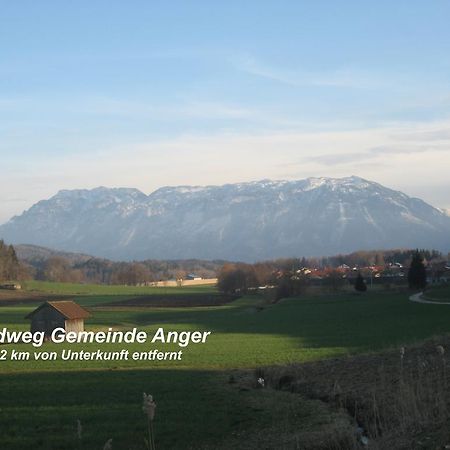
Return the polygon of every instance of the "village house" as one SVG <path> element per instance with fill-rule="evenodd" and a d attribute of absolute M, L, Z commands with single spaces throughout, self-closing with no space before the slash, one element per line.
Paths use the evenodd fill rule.
<path fill-rule="evenodd" d="M 186 280 L 202 280 L 202 277 L 198 275 L 191 273 L 186 276 Z"/>
<path fill-rule="evenodd" d="M 42 304 L 36 309 L 26 316 L 26 318 L 31 320 L 30 330 L 32 333 L 37 332 L 44 332 L 46 336 L 50 336 L 54 329 L 58 328 L 62 328 L 67 332 L 72 331 L 79 332 L 84 331 L 84 319 L 90 317 L 90 313 L 73 301 L 49 301 Z"/>
<path fill-rule="evenodd" d="M 437 284 L 446 283 L 450 282 L 450 263 L 448 262 L 441 261 L 427 265 L 427 282 L 430 284 Z"/>

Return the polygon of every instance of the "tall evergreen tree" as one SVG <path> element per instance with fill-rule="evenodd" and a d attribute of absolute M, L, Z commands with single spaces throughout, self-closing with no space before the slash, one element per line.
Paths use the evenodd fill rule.
<path fill-rule="evenodd" d="M 15 251 L 12 245 L 8 246 L 0 239 L 0 281 L 11 280 L 16 280 L 18 277 L 20 265 Z"/>
<path fill-rule="evenodd" d="M 426 278 L 426 270 L 425 266 L 423 262 L 423 257 L 417 249 L 413 254 L 408 274 L 408 284 L 411 289 L 421 289 L 425 288 L 427 283 Z"/>
<path fill-rule="evenodd" d="M 354 287 L 356 291 L 360 292 L 364 292 L 367 291 L 367 286 L 360 272 L 359 271 L 357 278 L 356 278 Z"/>

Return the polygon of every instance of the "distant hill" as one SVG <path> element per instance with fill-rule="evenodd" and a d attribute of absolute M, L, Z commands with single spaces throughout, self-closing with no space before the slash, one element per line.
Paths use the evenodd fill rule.
<path fill-rule="evenodd" d="M 295 181 L 264 181 L 216 186 L 192 186 L 164 187 L 148 195 L 134 189 L 100 187 L 92 190 L 63 190 L 48 200 L 42 200 L 23 213 L 0 227 L 0 237 L 12 244 L 24 243 L 55 248 L 65 251 L 85 253 L 116 260 L 173 259 L 220 259 L 250 261 L 280 257 L 326 255 L 349 252 L 361 249 L 411 247 L 434 248 L 447 252 L 450 248 L 450 217 L 421 200 L 358 177 L 337 178 L 312 178 Z"/>
<path fill-rule="evenodd" d="M 25 261 L 29 262 L 34 261 L 44 261 L 52 257 L 61 257 L 66 259 L 74 264 L 82 263 L 88 261 L 94 257 L 89 255 L 78 253 L 68 252 L 56 250 L 45 247 L 33 245 L 19 244 L 14 246 L 17 255 L 19 259 Z"/>
<path fill-rule="evenodd" d="M 204 261 L 196 259 L 182 260 L 148 260 L 137 262 L 114 261 L 107 259 L 99 258 L 84 254 L 61 251 L 39 246 L 38 245 L 14 245 L 19 261 L 27 267 L 28 275 L 40 280 L 85 283 L 118 284 L 134 284 L 152 281 L 167 280 L 174 280 L 180 277 L 184 278 L 189 274 L 195 274 L 203 279 L 211 279 L 216 277 L 218 272 L 225 262 L 221 260 L 209 261 Z"/>

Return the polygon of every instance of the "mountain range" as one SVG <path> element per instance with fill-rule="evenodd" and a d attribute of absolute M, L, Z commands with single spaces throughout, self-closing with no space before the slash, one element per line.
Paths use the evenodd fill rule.
<path fill-rule="evenodd" d="M 311 178 L 294 181 L 274 181 L 268 180 L 219 186 L 191 186 L 163 187 L 148 195 L 136 189 L 99 187 L 91 190 L 62 190 L 50 199 L 40 201 L 26 211 L 0 226 L 0 238 L 12 244 L 30 244 L 55 248 L 64 251 L 79 252 L 117 260 L 170 259 L 200 258 L 251 261 L 293 256 L 320 256 L 366 249 L 407 248 L 433 248 L 446 252 L 450 250 L 450 216 L 421 200 L 361 178 L 353 176 L 344 178 Z"/>

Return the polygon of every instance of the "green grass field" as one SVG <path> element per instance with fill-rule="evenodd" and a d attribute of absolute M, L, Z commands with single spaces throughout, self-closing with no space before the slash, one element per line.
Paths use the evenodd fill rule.
<path fill-rule="evenodd" d="M 39 281 L 31 280 L 20 283 L 25 291 L 53 294 L 68 295 L 88 295 L 92 296 L 103 295 L 107 296 L 112 295 L 116 296 L 121 295 L 148 295 L 166 293 L 198 293 L 211 292 L 215 290 L 214 286 L 207 285 L 172 287 L 145 287 L 118 285 L 104 285 L 90 284 L 68 283 L 62 283 Z"/>
<path fill-rule="evenodd" d="M 433 286 L 426 290 L 426 296 L 428 297 L 436 300 L 450 303 L 450 286 Z"/>
<path fill-rule="evenodd" d="M 265 305 L 259 296 L 247 296 L 225 306 L 193 308 L 119 308 L 104 306 L 112 297 L 122 299 L 135 294 L 121 287 L 89 287 L 76 301 L 92 311 L 92 318 L 86 321 L 86 330 L 104 330 L 109 327 L 125 330 L 135 327 L 153 333 L 160 326 L 169 331 L 207 330 L 213 332 L 206 344 L 191 344 L 185 349 L 182 361 L 137 362 L 17 361 L 0 361 L 0 447 L 12 450 L 27 448 L 50 449 L 81 448 L 99 448 L 108 438 L 113 437 L 117 449 L 143 449 L 144 420 L 140 407 L 142 392 L 153 393 L 158 405 L 155 423 L 158 447 L 163 449 L 212 448 L 227 435 L 234 435 L 243 427 L 260 427 L 274 420 L 255 398 L 255 392 L 241 392 L 226 383 L 228 373 L 235 369 L 249 369 L 267 365 L 306 361 L 371 351 L 412 343 L 431 336 L 450 332 L 450 323 L 439 305 L 427 305 L 409 302 L 407 293 L 377 293 L 315 296 L 284 300 L 274 305 Z M 30 326 L 24 318 L 36 305 L 25 304 L 0 307 L 1 328 L 5 326 L 12 330 L 26 330 Z M 164 351 L 180 349 L 176 344 L 87 344 L 74 344 L 69 347 L 74 350 L 120 350 L 141 351 L 157 348 Z M 27 287 L 45 292 L 76 293 L 78 285 L 57 286 L 39 283 Z M 84 447 L 76 447 L 75 424 L 77 419 L 81 419 L 87 432 Z M 69 345 L 46 343 L 43 350 L 59 350 Z M 30 345 L 13 345 L 16 350 L 35 350 Z M 179 290 L 167 287 L 167 295 Z M 160 293 L 162 288 L 145 288 Z"/>

